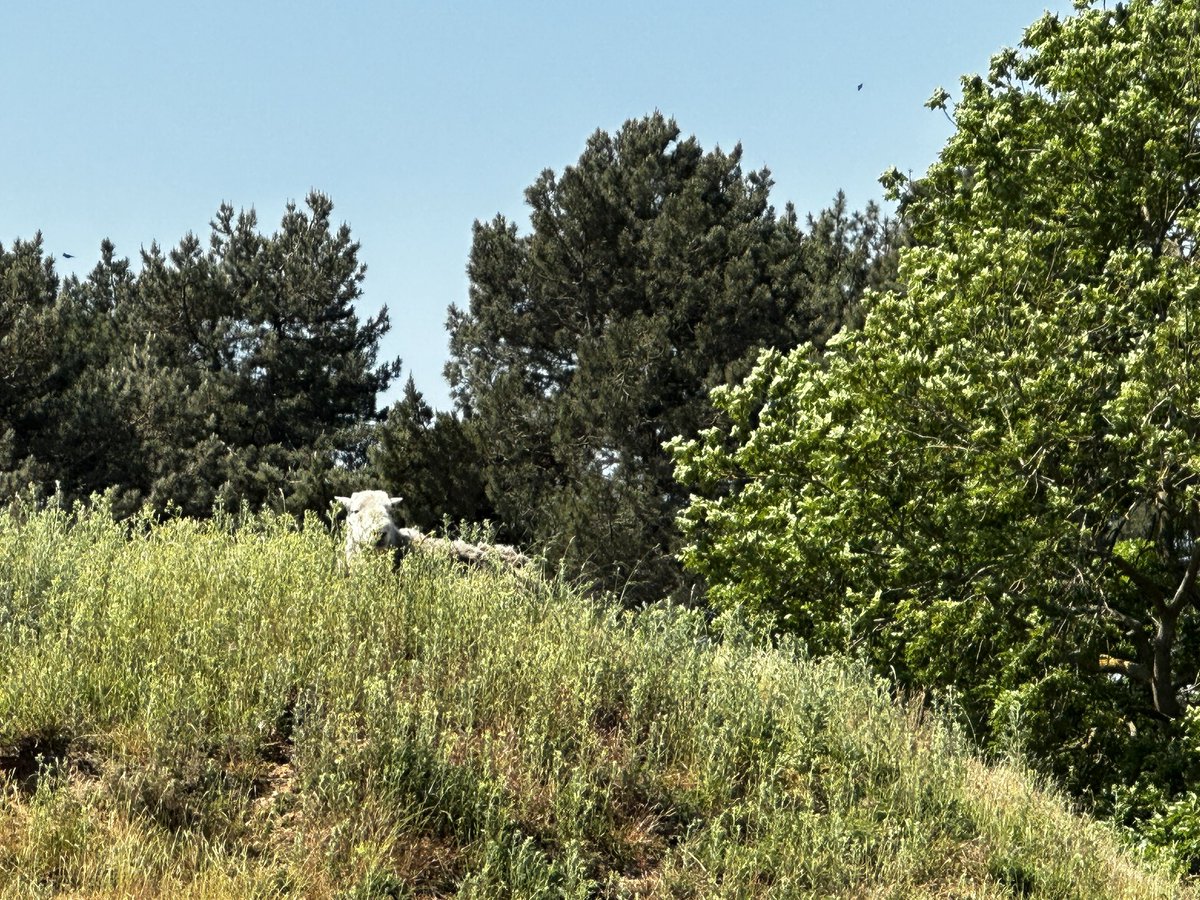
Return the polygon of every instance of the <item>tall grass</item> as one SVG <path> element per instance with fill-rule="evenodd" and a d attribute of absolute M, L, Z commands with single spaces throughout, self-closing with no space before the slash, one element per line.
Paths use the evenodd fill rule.
<path fill-rule="evenodd" d="M 1104 828 L 1068 813 L 1064 802 L 1014 766 L 982 766 L 953 730 L 894 700 L 887 687 L 845 659 L 808 660 L 794 647 L 767 649 L 748 635 L 711 640 L 699 613 L 660 608 L 636 615 L 589 601 L 563 584 L 516 573 L 458 569 L 445 560 L 411 555 L 396 572 L 381 558 L 342 572 L 336 539 L 315 519 L 300 527 L 283 518 L 117 524 L 101 509 L 0 516 L 0 894 L 113 896 L 812 897 L 1191 897 L 1186 887 L 1123 850 Z"/>

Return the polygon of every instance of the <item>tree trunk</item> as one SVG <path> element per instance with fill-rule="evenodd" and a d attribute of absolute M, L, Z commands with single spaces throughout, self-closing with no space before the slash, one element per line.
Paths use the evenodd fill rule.
<path fill-rule="evenodd" d="M 1172 609 L 1159 607 L 1155 621 L 1155 630 L 1152 640 L 1152 658 L 1151 687 L 1155 710 L 1172 719 L 1178 718 L 1183 711 L 1175 692 L 1172 656 L 1177 635 L 1178 612 Z"/>

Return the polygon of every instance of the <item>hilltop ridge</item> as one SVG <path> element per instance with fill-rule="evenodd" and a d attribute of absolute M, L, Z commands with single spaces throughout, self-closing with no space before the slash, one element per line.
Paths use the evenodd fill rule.
<path fill-rule="evenodd" d="M 1014 763 L 983 764 L 954 729 L 844 658 L 808 659 L 794 642 L 771 648 L 750 632 L 714 635 L 699 613 L 669 606 L 632 613 L 586 599 L 566 584 L 498 571 L 470 571 L 414 553 L 395 573 L 379 559 L 349 577 L 339 570 L 337 539 L 321 521 L 274 518 L 114 522 L 102 508 L 0 515 L 0 895 L 471 897 L 1191 897 L 1192 891 L 1164 868 L 1125 850 L 1110 829 L 1071 813 L 1064 799 Z"/>

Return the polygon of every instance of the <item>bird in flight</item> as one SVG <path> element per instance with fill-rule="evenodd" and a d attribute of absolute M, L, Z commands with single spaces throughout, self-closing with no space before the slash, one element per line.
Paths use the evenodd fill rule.
<path fill-rule="evenodd" d="M 70 253 L 63 252 L 62 254 L 63 258 L 69 259 L 74 258 L 75 255 Z"/>
<path fill-rule="evenodd" d="M 864 83 L 859 83 L 857 86 L 857 90 L 860 91 L 862 90 Z"/>

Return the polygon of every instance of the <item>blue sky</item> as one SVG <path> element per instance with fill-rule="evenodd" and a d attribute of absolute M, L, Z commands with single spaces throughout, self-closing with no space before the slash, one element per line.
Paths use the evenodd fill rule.
<path fill-rule="evenodd" d="M 956 95 L 960 75 L 986 70 L 990 54 L 1014 43 L 1043 10 L 1070 12 L 1068 0 L 976 0 L 710 3 L 639 0 L 574 5 L 544 2 L 350 2 L 48 2 L 9 4 L 0 27 L 0 243 L 42 232 L 61 272 L 87 275 L 106 236 L 133 260 L 152 240 L 171 247 L 189 230 L 204 236 L 220 202 L 257 209 L 262 229 L 273 232 L 289 199 L 301 201 L 312 187 L 332 196 L 336 218 L 349 223 L 368 268 L 361 307 L 365 316 L 386 303 L 393 323 L 382 356 L 400 356 L 433 406 L 450 406 L 441 370 L 446 358 L 445 312 L 449 304 L 467 305 L 466 266 L 472 221 L 500 213 L 527 225 L 522 191 L 547 167 L 559 170 L 577 159 L 589 134 L 659 109 L 708 149 L 743 143 L 746 168 L 770 167 L 777 208 L 792 200 L 802 213 L 818 210 L 842 188 L 855 208 L 881 196 L 876 177 L 891 165 L 920 174 L 951 132 L 945 117 L 921 105 L 940 84 Z"/>

